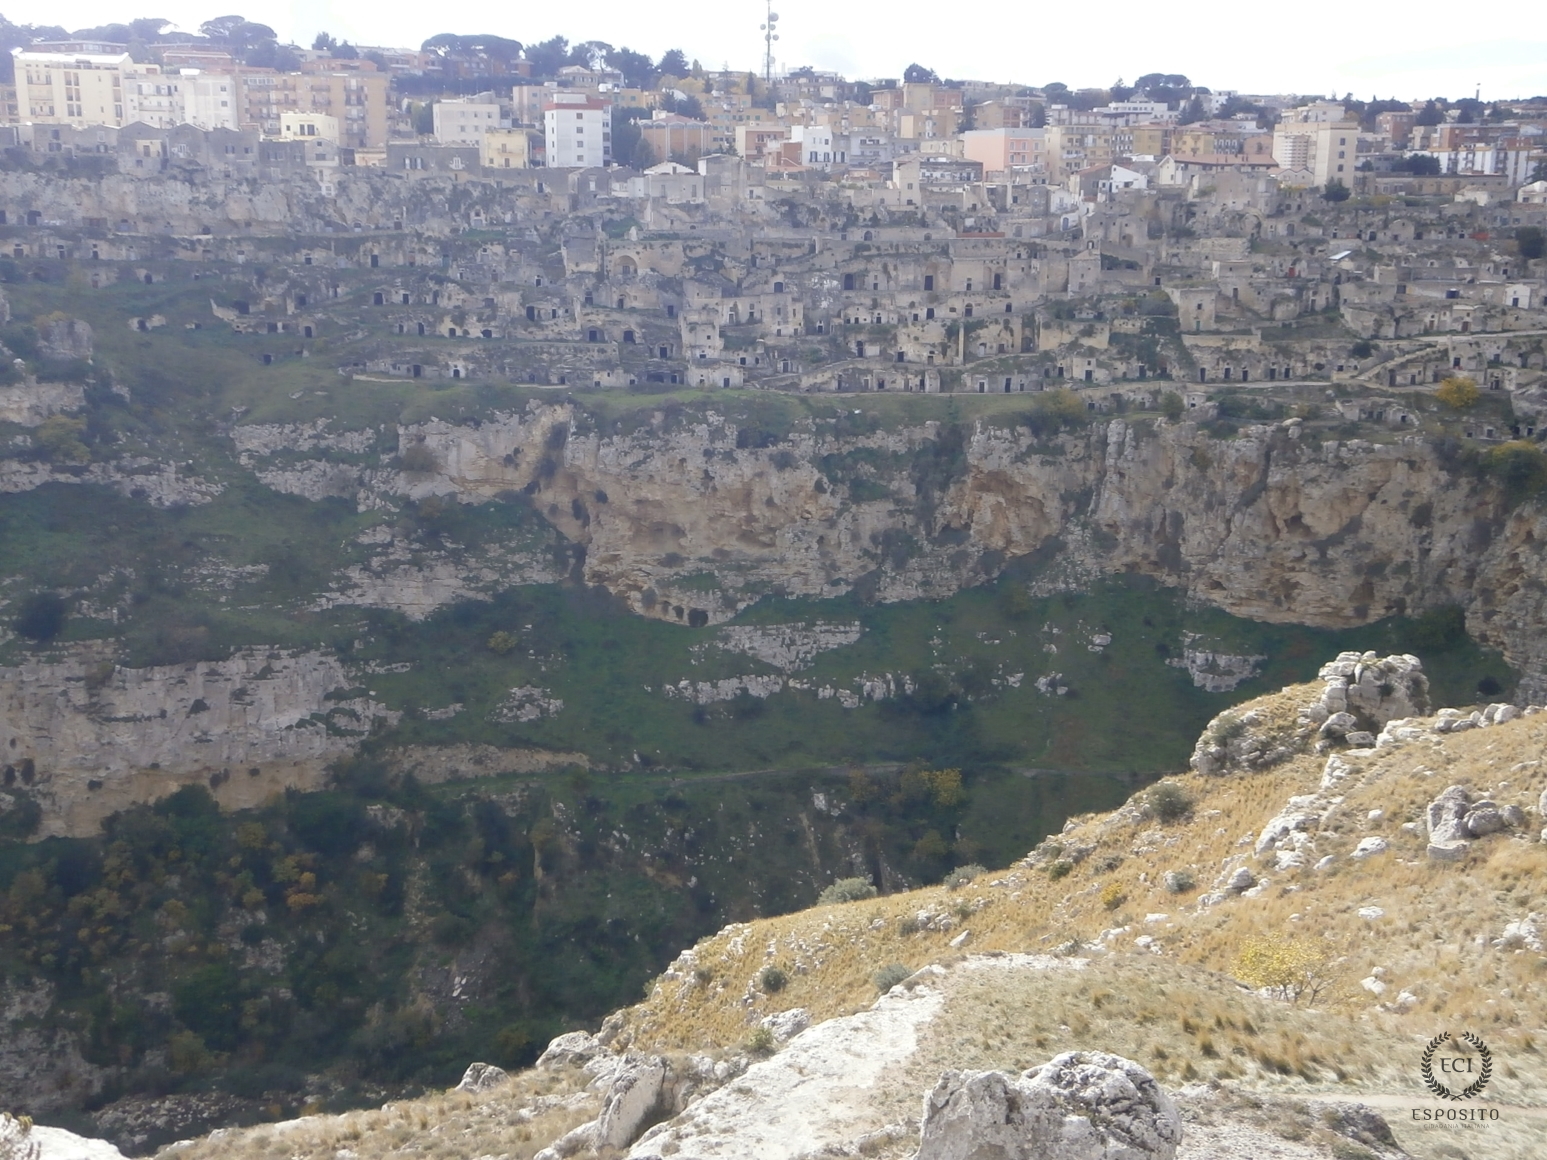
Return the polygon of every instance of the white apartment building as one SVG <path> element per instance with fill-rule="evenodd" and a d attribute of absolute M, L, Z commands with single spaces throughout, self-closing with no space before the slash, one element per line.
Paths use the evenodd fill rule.
<path fill-rule="evenodd" d="M 185 99 L 179 76 L 162 74 L 157 71 L 149 74 L 139 71 L 140 66 L 135 66 L 134 70 L 125 72 L 122 86 L 124 111 L 123 124 L 143 123 L 154 128 L 172 128 L 185 120 Z"/>
<path fill-rule="evenodd" d="M 547 165 L 553 168 L 597 167 L 612 164 L 611 132 L 611 102 L 584 94 L 556 90 L 544 106 L 544 122 Z"/>
<path fill-rule="evenodd" d="M 113 55 L 44 52 L 12 49 L 18 95 L 18 114 L 25 121 L 47 124 L 68 124 L 79 129 L 88 125 L 120 126 L 127 124 L 124 91 L 125 78 L 143 68 L 159 74 L 157 66 L 136 66 L 127 53 Z"/>
<path fill-rule="evenodd" d="M 184 122 L 206 131 L 218 129 L 235 130 L 239 128 L 237 81 L 231 74 L 207 73 L 193 69 L 180 70 L 179 84 L 182 90 Z"/>
<path fill-rule="evenodd" d="M 799 143 L 801 163 L 811 169 L 830 170 L 834 164 L 847 164 L 847 155 L 843 140 L 836 141 L 831 125 L 796 125 L 790 129 L 790 140 Z"/>
<path fill-rule="evenodd" d="M 440 144 L 463 144 L 480 145 L 487 130 L 508 127 L 508 121 L 502 122 L 499 104 L 487 96 L 480 97 L 437 100 L 433 106 L 433 133 Z"/>

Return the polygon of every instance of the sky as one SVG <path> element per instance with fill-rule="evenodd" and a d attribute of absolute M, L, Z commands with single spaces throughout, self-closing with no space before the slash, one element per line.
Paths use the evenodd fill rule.
<path fill-rule="evenodd" d="M 1492 0 L 1484 20 L 1469 21 L 1465 12 L 1416 0 L 1299 0 L 1298 4 L 1188 7 L 1135 0 L 1105 0 L 1097 10 L 1070 4 L 1048 12 L 1024 4 L 995 9 L 964 5 L 957 20 L 952 6 L 913 0 L 863 5 L 800 0 L 776 0 L 780 32 L 775 67 L 815 66 L 858 78 L 897 76 L 915 60 L 945 77 L 1040 85 L 1057 80 L 1073 88 L 1102 87 L 1150 72 L 1181 73 L 1216 90 L 1418 98 L 1471 96 L 1480 88 L 1483 100 L 1547 94 L 1547 16 L 1538 0 Z M 460 0 L 456 23 L 446 26 L 422 4 L 390 0 L 367 5 L 352 0 L 275 0 L 266 7 L 244 2 L 234 10 L 275 28 L 282 38 L 308 45 L 319 30 L 360 44 L 412 46 L 439 32 L 491 33 L 530 43 L 561 34 L 574 41 L 596 39 L 656 55 L 676 46 L 706 66 L 761 70 L 764 0 L 669 0 L 666 4 L 597 0 L 577 7 L 549 4 L 527 11 L 497 0 Z M 182 0 L 125 7 L 122 0 L 3 0 L 0 11 L 13 22 L 61 24 L 73 29 L 150 14 L 164 16 L 189 30 L 225 10 Z"/>

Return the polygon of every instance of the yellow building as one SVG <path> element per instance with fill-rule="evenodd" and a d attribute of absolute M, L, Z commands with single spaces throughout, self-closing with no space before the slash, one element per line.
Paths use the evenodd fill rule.
<path fill-rule="evenodd" d="M 522 128 L 494 128 L 485 131 L 480 141 L 480 162 L 485 169 L 517 169 L 533 167 L 536 151 L 531 130 Z"/>

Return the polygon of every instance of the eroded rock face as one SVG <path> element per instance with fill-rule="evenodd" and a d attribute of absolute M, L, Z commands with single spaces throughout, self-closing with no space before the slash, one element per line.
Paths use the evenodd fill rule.
<path fill-rule="evenodd" d="M 1173 1103 L 1145 1068 L 1123 1057 L 1097 1052 L 1069 1052 L 1016 1078 L 1000 1072 L 947 1072 L 925 1099 L 921 1146 L 916 1160 L 1142 1160 L 1172 1160 L 1182 1137 L 1182 1120 Z"/>
<path fill-rule="evenodd" d="M 522 491 L 555 529 L 586 548 L 585 578 L 627 599 L 639 613 L 687 622 L 695 608 L 708 623 L 725 620 L 764 594 L 839 595 L 857 589 L 882 600 L 933 598 L 992 577 L 1013 557 L 1058 547 L 1057 582 L 1077 585 L 1118 570 L 1147 574 L 1237 615 L 1265 621 L 1344 627 L 1451 602 L 1468 607 L 1471 631 L 1505 648 L 1514 663 L 1547 672 L 1547 645 L 1535 641 L 1547 600 L 1529 579 L 1546 567 L 1547 533 L 1524 508 L 1507 516 L 1495 492 L 1453 474 L 1424 441 L 1308 443 L 1288 426 L 1252 426 L 1230 441 L 1208 441 L 1192 422 L 1140 426 L 1121 420 L 1057 438 L 1055 455 L 1026 428 L 938 424 L 839 433 L 827 425 L 798 424 L 770 446 L 748 446 L 735 422 L 710 410 L 684 420 L 661 412 L 639 429 L 603 431 L 571 404 L 533 404 L 522 412 L 484 416 L 474 425 L 435 421 L 399 428 L 399 447 L 423 446 L 435 470 L 415 475 L 360 468 L 353 486 L 334 471 L 287 462 L 285 469 L 328 481 L 325 490 L 352 489 L 361 508 L 437 494 L 478 503 Z M 273 449 L 256 433 L 239 427 L 233 434 L 250 466 L 262 472 Z M 324 462 L 330 449 L 319 443 L 307 449 Z M 720 590 L 704 591 L 703 575 L 714 575 Z"/>
<path fill-rule="evenodd" d="M 393 722 L 397 715 L 365 696 L 328 699 L 357 684 L 335 655 L 245 648 L 226 660 L 134 669 L 115 666 L 110 659 L 88 648 L 0 670 L 0 779 L 6 789 L 30 794 L 43 807 L 42 835 L 91 833 L 110 812 L 162 796 L 189 782 L 203 782 L 228 808 L 256 805 L 277 788 L 318 788 L 326 763 L 349 751 L 380 722 Z"/>

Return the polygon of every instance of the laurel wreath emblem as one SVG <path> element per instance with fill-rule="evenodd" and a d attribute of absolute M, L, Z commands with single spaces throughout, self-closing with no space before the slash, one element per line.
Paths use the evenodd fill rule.
<path fill-rule="evenodd" d="M 1481 1059 L 1481 1068 L 1478 1079 L 1457 1094 L 1434 1078 L 1432 1067 L 1433 1056 L 1439 1047 L 1452 1038 L 1448 1031 L 1433 1038 L 1426 1046 L 1422 1055 L 1421 1073 L 1427 1087 L 1438 1097 L 1454 1101 L 1469 1099 L 1483 1091 L 1491 1079 L 1492 1064 L 1490 1051 L 1482 1039 L 1471 1032 L 1464 1032 L 1460 1038 L 1476 1049 Z"/>

